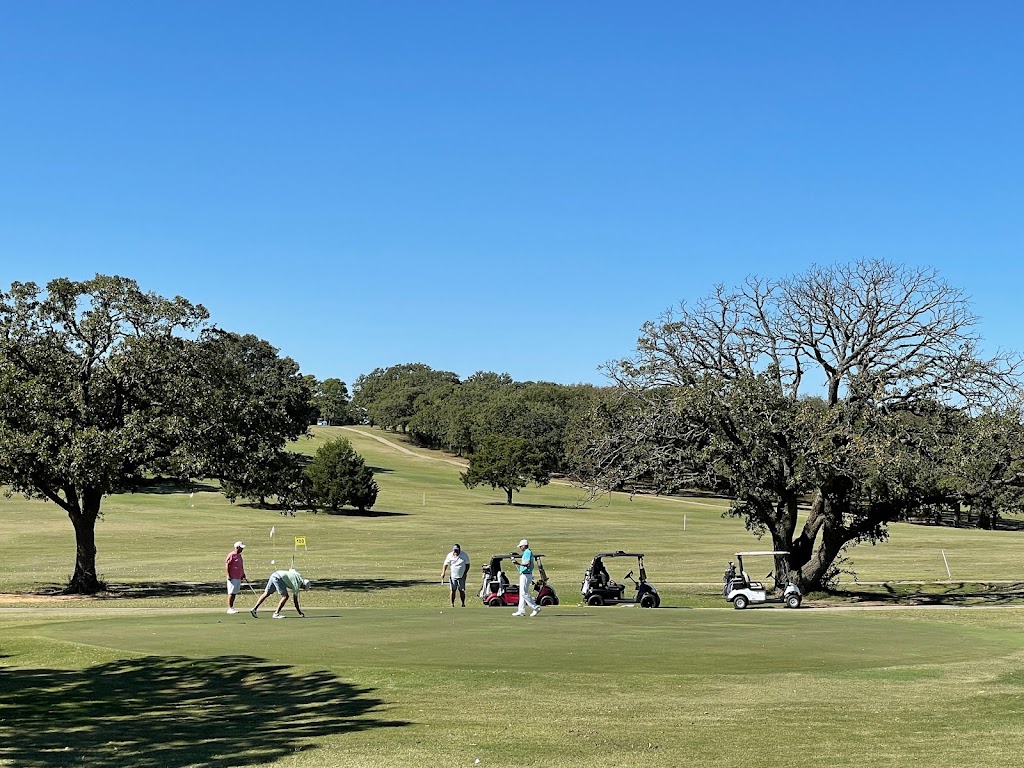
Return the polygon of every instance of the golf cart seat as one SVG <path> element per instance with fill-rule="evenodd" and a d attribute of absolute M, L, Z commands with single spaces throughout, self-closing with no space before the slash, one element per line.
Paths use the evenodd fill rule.
<path fill-rule="evenodd" d="M 603 588 L 605 591 L 618 593 L 616 599 L 620 599 L 623 597 L 626 586 L 609 580 L 607 584 L 605 584 Z"/>

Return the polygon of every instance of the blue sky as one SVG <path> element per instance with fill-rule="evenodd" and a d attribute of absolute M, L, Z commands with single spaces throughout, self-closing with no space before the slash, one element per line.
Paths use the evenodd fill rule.
<path fill-rule="evenodd" d="M 990 346 L 1021 348 L 1018 332 L 1024 220 L 1024 5 L 1007 2 L 710 3 L 498 2 L 14 2 L 0 2 L 0 283 L 113 273 L 135 277 L 143 288 L 204 303 L 219 326 L 264 337 L 316 376 L 353 379 L 379 366 L 418 361 L 465 376 L 482 369 L 509 373 L 517 380 L 603 381 L 598 365 L 631 352 L 641 324 L 676 303 L 753 274 L 781 276 L 818 264 L 874 256 L 935 268 L 971 295 Z"/>

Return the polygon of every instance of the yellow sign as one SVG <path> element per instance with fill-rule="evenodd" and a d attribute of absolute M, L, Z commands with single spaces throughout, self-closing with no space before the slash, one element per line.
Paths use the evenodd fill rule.
<path fill-rule="evenodd" d="M 306 536 L 296 536 L 295 539 L 295 548 L 301 547 L 306 548 Z"/>

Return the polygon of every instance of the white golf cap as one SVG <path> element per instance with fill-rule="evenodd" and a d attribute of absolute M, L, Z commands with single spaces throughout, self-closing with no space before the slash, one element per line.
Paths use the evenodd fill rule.
<path fill-rule="evenodd" d="M 240 548 L 244 549 L 245 547 L 244 543 L 240 541 L 236 541 L 234 545 L 235 548 Z"/>
<path fill-rule="evenodd" d="M 522 539 L 519 543 L 518 547 L 528 547 L 529 545 L 528 540 L 524 539 Z"/>

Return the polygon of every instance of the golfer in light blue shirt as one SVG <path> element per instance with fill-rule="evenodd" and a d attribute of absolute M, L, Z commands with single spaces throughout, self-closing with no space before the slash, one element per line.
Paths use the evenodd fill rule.
<path fill-rule="evenodd" d="M 520 559 L 514 561 L 519 569 L 519 603 L 517 611 L 511 615 L 516 616 L 526 616 L 526 605 L 532 609 L 531 617 L 538 615 L 542 608 L 534 601 L 530 593 L 533 580 L 534 558 L 528 540 L 524 539 L 519 542 L 518 548 L 522 553 Z"/>

